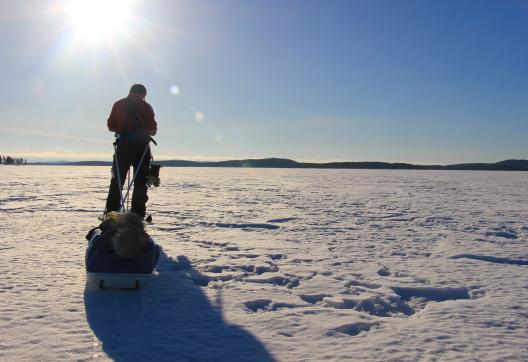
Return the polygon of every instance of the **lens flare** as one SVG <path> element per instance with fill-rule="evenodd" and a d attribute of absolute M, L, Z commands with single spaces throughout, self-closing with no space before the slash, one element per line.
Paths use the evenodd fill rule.
<path fill-rule="evenodd" d="M 173 95 L 177 96 L 181 94 L 180 88 L 175 85 L 173 85 L 170 87 L 170 91 Z"/>
<path fill-rule="evenodd" d="M 202 112 L 199 111 L 195 113 L 195 120 L 198 122 L 203 122 L 205 119 L 205 114 Z"/>

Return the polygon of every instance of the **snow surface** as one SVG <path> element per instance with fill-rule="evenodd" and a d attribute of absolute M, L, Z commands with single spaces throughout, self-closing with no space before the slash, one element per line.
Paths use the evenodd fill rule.
<path fill-rule="evenodd" d="M 0 360 L 120 360 L 215 361 L 384 360 L 446 360 L 461 361 L 528 360 L 528 172 L 499 172 L 429 171 L 164 168 L 161 173 L 162 187 L 150 191 L 149 209 L 155 221 L 147 229 L 164 250 L 156 279 L 141 291 L 98 291 L 86 283 L 84 267 L 85 233 L 96 224 L 105 200 L 110 173 L 106 167 L 0 166 L 0 258 Z"/>

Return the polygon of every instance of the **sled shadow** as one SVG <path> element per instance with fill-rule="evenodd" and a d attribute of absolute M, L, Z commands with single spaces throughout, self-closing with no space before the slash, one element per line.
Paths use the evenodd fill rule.
<path fill-rule="evenodd" d="M 200 361 L 204 360 L 227 361 L 274 361 L 273 357 L 255 337 L 241 327 L 230 324 L 223 319 L 221 307 L 212 304 L 197 284 L 205 285 L 208 279 L 192 268 L 188 258 L 179 256 L 177 261 L 172 260 L 162 250 L 158 266 L 159 276 L 144 288 L 139 291 L 113 290 L 99 290 L 88 284 L 85 289 L 84 297 L 87 320 L 96 337 L 102 344 L 102 348 L 109 357 L 117 361 Z"/>

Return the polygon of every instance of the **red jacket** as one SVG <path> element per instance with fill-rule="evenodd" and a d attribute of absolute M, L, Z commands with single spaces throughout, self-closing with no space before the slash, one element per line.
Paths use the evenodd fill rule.
<path fill-rule="evenodd" d="M 138 127 L 146 129 L 149 133 L 153 134 L 157 129 L 157 124 L 154 117 L 154 112 L 152 107 L 149 103 L 134 95 L 129 95 L 129 96 L 114 103 L 111 113 L 107 122 L 108 129 L 119 134 L 135 131 Z"/>

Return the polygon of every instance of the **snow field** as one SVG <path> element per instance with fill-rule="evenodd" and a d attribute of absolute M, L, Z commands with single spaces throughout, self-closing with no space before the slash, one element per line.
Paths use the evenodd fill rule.
<path fill-rule="evenodd" d="M 148 209 L 155 218 L 148 231 L 164 250 L 159 266 L 160 276 L 140 292 L 98 291 L 85 283 L 84 268 L 85 232 L 95 225 L 104 205 L 109 178 L 108 167 L 1 167 L 0 196 L 0 253 L 2 257 L 0 287 L 0 360 L 284 360 L 484 360 L 526 360 L 528 331 L 528 173 L 440 171 L 228 169 L 163 168 L 161 188 L 151 190 Z"/>

